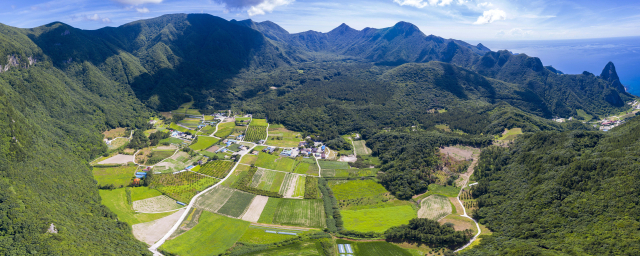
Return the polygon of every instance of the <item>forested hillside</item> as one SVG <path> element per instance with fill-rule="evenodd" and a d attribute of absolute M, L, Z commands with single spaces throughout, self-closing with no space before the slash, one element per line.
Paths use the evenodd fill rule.
<path fill-rule="evenodd" d="M 134 240 L 129 227 L 126 223 L 117 221 L 116 215 L 103 206 L 87 162 L 106 151 L 100 130 L 120 126 L 135 127 L 146 122 L 147 111 L 127 86 L 105 79 L 91 63 L 77 63 L 72 67 L 74 76 L 70 76 L 55 68 L 49 57 L 20 30 L 0 25 L 0 44 L 4 53 L 11 53 L 14 61 L 2 63 L 9 68 L 0 74 L 0 242 L 0 255 L 93 255 L 97 254 L 138 255 L 146 253 L 144 244 Z M 53 223 L 57 233 L 47 232 Z"/>
<path fill-rule="evenodd" d="M 483 239 L 481 245 L 463 255 L 554 255 L 558 254 L 579 255 L 633 255 L 639 251 L 640 229 L 640 173 L 638 169 L 640 138 L 640 118 L 636 117 L 624 125 L 616 128 L 608 133 L 578 131 L 558 132 L 541 132 L 524 136 L 509 148 L 492 147 L 483 151 L 475 174 L 479 184 L 472 193 L 478 200 L 480 209 L 474 215 L 482 223 L 495 232 L 492 236 Z"/>

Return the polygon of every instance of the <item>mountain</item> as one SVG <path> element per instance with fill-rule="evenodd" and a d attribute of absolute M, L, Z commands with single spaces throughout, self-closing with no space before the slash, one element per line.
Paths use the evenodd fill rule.
<path fill-rule="evenodd" d="M 625 102 L 635 98 L 625 92 L 611 62 L 598 77 L 592 74 L 563 75 L 542 66 L 540 59 L 504 51 L 493 52 L 481 44 L 474 46 L 458 40 L 425 35 L 414 25 L 403 21 L 389 28 L 356 30 L 344 24 L 327 33 L 309 31 L 292 35 L 273 22 L 230 21 L 204 14 L 174 14 L 91 31 L 83 30 L 58 22 L 31 29 L 19 29 L 0 24 L 0 225 L 0 254 L 89 255 L 101 254 L 130 255 L 148 254 L 145 245 L 133 240 L 130 227 L 102 205 L 88 162 L 106 152 L 101 132 L 116 127 L 143 128 L 153 112 L 176 110 L 181 103 L 192 101 L 204 114 L 223 109 L 248 112 L 295 130 L 330 140 L 350 132 L 359 132 L 369 139 L 386 127 L 400 133 L 413 125 L 430 134 L 444 134 L 454 142 L 462 135 L 468 142 L 482 136 L 483 145 L 505 129 L 522 128 L 524 132 L 587 130 L 593 129 L 577 121 L 559 124 L 547 119 L 552 116 L 574 117 L 578 108 L 595 117 L 627 110 Z M 440 132 L 436 125 L 451 127 L 452 132 Z M 52 223 L 59 232 L 47 232 Z"/>

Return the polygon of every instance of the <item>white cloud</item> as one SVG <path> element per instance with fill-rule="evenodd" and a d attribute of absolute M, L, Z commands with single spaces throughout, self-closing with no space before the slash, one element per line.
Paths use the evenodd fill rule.
<path fill-rule="evenodd" d="M 500 20 L 505 20 L 506 18 L 506 14 L 503 10 L 497 9 L 491 9 L 493 10 L 484 11 L 482 16 L 478 17 L 477 21 L 473 24 L 485 24 Z"/>
<path fill-rule="evenodd" d="M 99 21 L 103 23 L 110 23 L 112 22 L 110 18 L 102 17 L 97 14 L 92 14 L 94 15 L 87 15 L 79 17 L 81 20 L 88 21 Z M 73 18 L 73 19 L 77 18 L 77 16 L 71 18 Z"/>
<path fill-rule="evenodd" d="M 266 13 L 267 12 L 272 12 L 276 7 L 280 6 L 287 5 L 294 2 L 296 0 L 266 0 L 254 6 L 251 6 L 246 12 L 250 15 L 248 16 L 262 15 Z"/>
<path fill-rule="evenodd" d="M 423 8 L 429 6 L 444 6 L 449 5 L 454 1 L 452 0 L 395 0 L 393 1 L 401 6 L 412 6 L 418 8 Z M 459 0 L 457 4 L 461 4 L 465 2 L 463 0 Z"/>
<path fill-rule="evenodd" d="M 492 7 L 493 5 L 492 3 L 488 2 L 482 2 L 484 3 L 480 3 L 476 6 L 481 7 Z"/>
<path fill-rule="evenodd" d="M 525 30 L 518 28 L 513 28 L 513 29 L 506 31 L 502 30 L 497 33 L 496 36 L 499 37 L 509 36 L 510 37 L 528 37 L 532 35 L 533 33 L 533 31 L 529 30 Z"/>
<path fill-rule="evenodd" d="M 145 8 L 136 8 L 136 11 L 140 13 L 148 13 L 150 12 L 148 8 L 144 7 Z"/>
<path fill-rule="evenodd" d="M 113 1 L 124 4 L 129 5 L 134 5 L 151 4 L 158 4 L 163 2 L 163 0 L 111 0 Z"/>
<path fill-rule="evenodd" d="M 111 23 L 111 20 L 108 18 L 103 18 L 102 21 L 104 23 Z"/>

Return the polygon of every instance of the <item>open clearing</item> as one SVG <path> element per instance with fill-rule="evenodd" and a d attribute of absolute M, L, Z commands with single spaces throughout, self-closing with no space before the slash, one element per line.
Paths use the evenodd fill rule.
<path fill-rule="evenodd" d="M 178 204 L 177 204 L 175 200 L 167 196 L 164 195 L 142 200 L 133 201 L 133 209 L 138 212 L 146 213 L 161 212 L 169 211 L 177 209 L 184 207 Z"/>
<path fill-rule="evenodd" d="M 257 195 L 253 200 L 244 214 L 243 214 L 241 219 L 246 221 L 253 222 L 258 222 L 263 210 L 267 203 L 269 198 L 264 196 Z"/>
<path fill-rule="evenodd" d="M 206 193 L 200 196 L 195 202 L 194 207 L 215 213 L 227 202 L 235 190 L 224 186 L 217 186 Z"/>
<path fill-rule="evenodd" d="M 152 245 L 163 237 L 172 227 L 179 219 L 186 209 L 182 209 L 166 217 L 149 222 L 137 224 L 133 225 L 132 228 L 135 238 L 148 244 L 148 245 Z"/>
<path fill-rule="evenodd" d="M 452 147 L 444 147 L 440 148 L 440 152 L 444 154 L 452 157 L 458 160 L 467 160 L 472 159 L 474 154 L 480 154 L 479 149 L 475 148 L 460 146 L 456 146 Z"/>
<path fill-rule="evenodd" d="M 110 142 L 110 144 L 108 144 L 108 148 L 111 149 L 116 149 L 120 147 L 125 145 L 130 140 L 127 138 L 117 138 Z"/>
<path fill-rule="evenodd" d="M 94 166 L 92 171 L 95 180 L 98 181 L 98 185 L 102 186 L 112 184 L 117 187 L 129 185 L 132 179 L 137 168 L 137 165 L 129 165 L 117 167 L 102 167 Z"/>
<path fill-rule="evenodd" d="M 384 232 L 390 227 L 408 224 L 410 220 L 417 217 L 417 215 L 413 208 L 409 205 L 404 205 L 402 206 L 357 210 L 342 210 L 341 212 L 343 219 L 345 229 L 363 232 Z"/>
<path fill-rule="evenodd" d="M 300 133 L 291 131 L 286 129 L 282 127 L 275 127 L 271 125 L 268 130 L 269 132 L 269 136 L 267 144 L 270 145 L 280 147 L 297 147 L 302 140 L 302 137 Z"/>
<path fill-rule="evenodd" d="M 126 128 L 117 128 L 113 129 L 103 132 L 103 135 L 108 139 L 112 139 L 118 137 L 128 137 L 126 133 Z"/>
<path fill-rule="evenodd" d="M 355 149 L 355 153 L 358 155 L 369 155 L 373 152 L 366 146 L 366 141 L 364 140 L 359 140 L 357 141 L 353 141 L 353 145 Z"/>
<path fill-rule="evenodd" d="M 519 128 L 508 129 L 510 130 L 504 129 L 506 130 L 502 133 L 502 137 L 501 137 L 497 140 L 514 140 L 518 135 L 523 134 L 522 129 L 520 128 Z"/>
<path fill-rule="evenodd" d="M 438 220 L 452 213 L 452 209 L 451 204 L 448 198 L 440 195 L 432 195 L 420 201 L 420 208 L 418 212 L 418 218 L 426 218 L 434 220 Z"/>
<path fill-rule="evenodd" d="M 250 224 L 248 222 L 219 215 L 204 211 L 200 217 L 199 222 L 196 226 L 183 234 L 171 240 L 169 240 L 162 245 L 161 249 L 177 255 L 218 255 L 225 252 L 228 248 L 232 247 L 235 243 L 246 231 Z"/>
<path fill-rule="evenodd" d="M 281 199 L 274 214 L 273 223 L 274 224 L 309 227 L 321 228 L 325 227 L 325 221 L 324 203 L 321 199 L 311 200 Z"/>
<path fill-rule="evenodd" d="M 97 163 L 102 165 L 111 164 L 126 164 L 130 162 L 134 162 L 134 157 L 133 155 L 129 155 L 117 154 L 117 155 Z"/>

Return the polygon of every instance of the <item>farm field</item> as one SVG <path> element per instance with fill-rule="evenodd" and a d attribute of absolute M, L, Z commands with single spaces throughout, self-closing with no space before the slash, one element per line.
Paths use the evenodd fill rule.
<path fill-rule="evenodd" d="M 319 199 L 315 200 L 281 199 L 274 214 L 273 224 L 322 228 L 325 226 L 325 218 L 324 205 L 323 201 Z"/>
<path fill-rule="evenodd" d="M 309 175 L 318 176 L 318 168 L 315 162 L 311 163 L 305 162 L 298 162 L 294 169 L 294 173 Z"/>
<path fill-rule="evenodd" d="M 428 187 L 428 191 L 425 193 L 421 195 L 414 198 L 416 200 L 425 198 L 431 195 L 438 194 L 438 195 L 442 195 L 446 197 L 455 197 L 459 194 L 460 188 L 452 186 L 444 186 L 436 184 L 430 184 Z"/>
<path fill-rule="evenodd" d="M 201 214 L 198 225 L 183 234 L 171 240 L 169 240 L 162 245 L 161 249 L 177 255 L 181 255 L 185 256 L 192 255 L 217 255 L 223 253 L 229 248 L 233 246 L 238 239 L 243 236 L 249 226 L 249 222 L 217 215 L 206 211 Z"/>
<path fill-rule="evenodd" d="M 186 132 L 190 130 L 186 128 L 178 125 L 174 123 L 171 123 L 169 126 L 169 128 L 174 130 L 182 132 Z"/>
<path fill-rule="evenodd" d="M 388 192 L 382 185 L 372 180 L 331 180 L 329 182 L 329 186 L 333 192 L 336 199 L 339 200 L 355 199 L 359 198 L 374 197 Z"/>
<path fill-rule="evenodd" d="M 497 140 L 514 140 L 517 136 L 518 135 L 523 134 L 523 133 L 521 128 L 512 128 L 514 129 L 505 130 L 502 134 L 502 136 Z"/>
<path fill-rule="evenodd" d="M 131 181 L 134 176 L 137 166 L 132 164 L 119 167 L 102 167 L 94 166 L 92 171 L 94 178 L 98 183 L 99 186 L 102 186 L 112 184 L 117 187 L 129 185 Z"/>
<path fill-rule="evenodd" d="M 185 142 L 181 139 L 172 137 L 170 137 L 159 141 L 160 144 L 168 143 L 171 144 L 178 144 L 178 145 L 183 143 Z"/>
<path fill-rule="evenodd" d="M 198 191 L 202 191 L 208 187 L 218 182 L 219 180 L 191 172 L 184 172 L 177 174 L 158 174 L 154 175 L 150 186 L 175 199 L 184 203 L 188 203 L 191 199 Z"/>
<path fill-rule="evenodd" d="M 254 164 L 255 166 L 273 170 L 285 171 L 286 172 L 291 172 L 296 162 L 294 159 L 286 157 L 281 157 L 277 155 L 273 155 L 261 152 L 260 152 L 257 159 Z"/>
<path fill-rule="evenodd" d="M 250 186 L 258 189 L 275 192 L 279 192 L 281 186 L 284 180 L 286 173 L 279 172 L 267 170 L 265 169 L 259 168 L 254 175 L 251 182 Z"/>
<path fill-rule="evenodd" d="M 177 150 L 152 150 L 150 154 L 148 156 L 144 164 L 147 165 L 154 165 L 162 161 L 167 158 L 171 157 L 176 151 Z"/>
<path fill-rule="evenodd" d="M 265 119 L 252 119 L 250 125 L 261 126 L 268 126 L 267 120 Z M 237 118 L 237 120 L 241 120 L 241 118 Z"/>
<path fill-rule="evenodd" d="M 148 244 L 148 245 L 152 245 L 163 237 L 179 219 L 185 211 L 184 207 L 182 210 L 173 211 L 171 215 L 153 221 L 142 223 L 136 224 L 132 226 L 132 232 L 135 238 Z"/>
<path fill-rule="evenodd" d="M 204 127 L 200 130 L 200 132 L 205 135 L 211 135 L 216 129 L 216 127 L 214 126 L 208 125 Z"/>
<path fill-rule="evenodd" d="M 196 130 L 201 123 L 202 119 L 200 118 L 185 118 L 185 119 L 178 122 L 178 124 L 189 128 L 189 129 Z"/>
<path fill-rule="evenodd" d="M 267 233 L 266 230 L 276 231 L 293 232 L 290 230 L 283 230 L 271 228 L 256 226 L 249 226 L 246 231 L 243 235 L 238 242 L 248 243 L 255 244 L 266 244 L 278 242 L 290 239 L 297 236 L 279 234 Z"/>
<path fill-rule="evenodd" d="M 177 110 L 171 111 L 172 114 L 176 114 L 195 115 L 201 115 L 197 109 L 191 109 L 192 106 L 194 102 L 193 101 L 191 102 L 185 103 L 180 106 Z"/>
<path fill-rule="evenodd" d="M 304 198 L 305 192 L 305 188 L 306 176 L 298 176 L 297 179 L 296 185 L 292 197 L 295 198 Z"/>
<path fill-rule="evenodd" d="M 305 179 L 304 199 L 316 199 L 321 198 L 321 193 L 318 187 L 318 178 L 317 178 L 310 176 L 306 176 Z"/>
<path fill-rule="evenodd" d="M 418 212 L 418 218 L 426 218 L 434 220 L 438 220 L 452 213 L 452 209 L 451 204 L 448 198 L 441 195 L 432 195 L 420 201 L 420 208 Z"/>
<path fill-rule="evenodd" d="M 379 169 L 372 169 L 322 169 L 321 173 L 322 177 L 345 177 L 343 178 L 352 177 L 373 177 L 377 176 L 378 170 Z"/>
<path fill-rule="evenodd" d="M 235 123 L 233 122 L 228 122 L 226 123 L 222 123 L 218 124 L 218 130 L 215 134 L 214 136 L 222 138 L 224 138 L 230 135 L 233 131 L 235 127 Z"/>
<path fill-rule="evenodd" d="M 265 124 L 264 126 L 260 125 L 255 125 L 251 124 L 248 128 L 246 132 L 246 135 L 244 141 L 255 142 L 266 139 L 267 137 L 267 127 Z"/>
<path fill-rule="evenodd" d="M 219 139 L 213 137 L 203 136 L 197 136 L 197 141 L 193 144 L 189 146 L 192 149 L 196 151 L 207 149 L 219 141 Z"/>
<path fill-rule="evenodd" d="M 290 131 L 282 127 L 278 126 L 270 125 L 268 130 L 269 132 L 269 136 L 267 144 L 279 147 L 296 147 L 300 144 L 298 143 L 303 140 L 301 134 L 297 132 Z"/>
<path fill-rule="evenodd" d="M 102 204 L 106 206 L 113 212 L 117 215 L 119 220 L 125 222 L 130 225 L 134 225 L 139 223 L 143 223 L 151 221 L 165 217 L 172 214 L 174 212 L 162 213 L 151 214 L 143 213 L 135 213 L 132 207 L 128 202 L 125 187 L 120 189 L 108 190 L 99 190 L 100 197 L 102 198 Z"/>
<path fill-rule="evenodd" d="M 280 202 L 285 199 L 270 197 L 262 212 L 260 217 L 258 221 L 258 223 L 271 224 L 273 224 L 273 221 L 276 210 L 277 210 L 280 203 Z"/>
<path fill-rule="evenodd" d="M 410 220 L 417 217 L 417 215 L 413 208 L 409 205 L 402 206 L 357 210 L 342 210 L 341 213 L 344 223 L 344 229 L 364 232 L 384 232 L 390 227 L 408 224 Z"/>
<path fill-rule="evenodd" d="M 264 208 L 268 202 L 269 197 L 264 196 L 256 195 L 253 199 L 251 203 L 248 207 L 245 212 L 241 217 L 241 219 L 246 221 L 253 222 L 255 222 L 254 223 L 258 221 Z"/>
<path fill-rule="evenodd" d="M 314 240 L 307 240 L 298 242 L 289 245 L 275 248 L 263 251 L 247 254 L 253 256 L 310 256 L 323 255 L 317 250 L 320 248 Z"/>
<path fill-rule="evenodd" d="M 354 255 L 374 255 L 397 256 L 412 256 L 413 254 L 406 250 L 396 245 L 382 241 L 370 242 L 357 242 L 338 239 L 335 244 L 351 244 L 352 248 L 354 251 Z"/>
<path fill-rule="evenodd" d="M 229 187 L 233 187 L 232 186 L 239 178 L 242 174 L 242 173 L 246 173 L 251 167 L 246 165 L 238 165 L 235 170 L 235 171 L 231 173 L 231 174 L 221 185 Z"/>
<path fill-rule="evenodd" d="M 227 161 L 218 160 L 214 161 L 211 161 L 202 166 L 197 172 L 207 175 L 222 179 L 225 178 L 235 163 L 230 161 Z"/>
<path fill-rule="evenodd" d="M 129 142 L 129 139 L 127 138 L 118 138 L 114 140 L 108 145 L 109 150 L 110 149 L 115 149 L 119 148 L 123 146 Z"/>
<path fill-rule="evenodd" d="M 216 212 L 218 213 L 229 216 L 237 218 L 241 216 L 250 205 L 255 195 L 248 193 L 236 190 L 221 208 Z"/>
<path fill-rule="evenodd" d="M 198 155 L 191 157 L 187 152 L 180 151 L 171 157 L 166 159 L 160 163 L 156 164 L 154 171 L 164 173 L 170 173 L 182 170 L 193 163 L 198 161 L 198 160 L 202 159 L 202 155 Z"/>
<path fill-rule="evenodd" d="M 353 145 L 355 150 L 355 153 L 358 155 L 370 155 L 372 151 L 366 145 L 366 141 L 364 140 L 359 140 L 357 141 L 353 141 Z"/>
<path fill-rule="evenodd" d="M 175 200 L 165 195 L 160 196 L 154 197 L 137 201 L 133 201 L 132 205 L 134 210 L 140 212 L 162 212 L 174 210 L 184 207 L 178 204 L 177 204 Z"/>
<path fill-rule="evenodd" d="M 328 161 L 324 160 L 318 160 L 318 162 L 320 166 L 321 169 L 350 169 L 350 167 L 347 162 Z"/>
<path fill-rule="evenodd" d="M 282 184 L 278 193 L 284 196 L 282 197 L 289 198 L 293 197 L 293 196 L 295 192 L 297 182 L 299 177 L 304 177 L 304 176 L 297 174 L 290 173 L 286 173 Z"/>
<path fill-rule="evenodd" d="M 200 196 L 195 202 L 194 207 L 215 213 L 229 200 L 236 190 L 223 186 L 217 186 L 206 193 Z"/>
<path fill-rule="evenodd" d="M 162 193 L 157 190 L 146 187 L 142 186 L 144 187 L 134 187 L 130 188 L 131 192 L 132 201 L 136 201 L 154 197 L 162 195 Z"/>
<path fill-rule="evenodd" d="M 110 140 L 111 139 L 119 137 L 128 137 L 128 134 L 126 134 L 126 128 L 116 128 L 114 129 L 108 130 L 104 132 L 103 133 L 103 134 L 105 138 Z"/>

